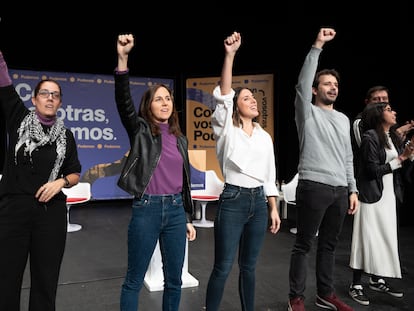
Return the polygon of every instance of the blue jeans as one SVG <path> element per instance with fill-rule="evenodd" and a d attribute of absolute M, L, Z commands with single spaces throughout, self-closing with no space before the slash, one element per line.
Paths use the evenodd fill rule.
<path fill-rule="evenodd" d="M 349 196 L 347 187 L 337 187 L 307 180 L 299 180 L 296 195 L 297 221 L 297 231 L 295 243 L 291 254 L 289 275 L 290 287 L 289 295 L 290 299 L 297 297 L 304 297 L 306 285 L 308 255 L 317 232 L 319 228 L 317 247 L 316 266 L 317 294 L 321 296 L 328 296 L 334 292 L 334 284 L 333 280 L 335 261 L 335 251 L 349 205 Z"/>
<path fill-rule="evenodd" d="M 186 218 L 181 194 L 173 195 L 144 195 L 141 199 L 135 198 L 132 207 L 132 216 L 129 224 L 128 233 L 128 267 L 126 276 L 122 286 L 120 302 L 122 311 L 134 311 L 138 310 L 138 300 L 148 266 L 157 243 L 159 241 L 163 266 L 164 280 L 163 303 L 163 311 L 178 311 L 180 302 L 182 281 L 181 277 L 185 254 L 186 238 Z"/>
<path fill-rule="evenodd" d="M 220 197 L 215 220 L 214 232 L 215 244 L 215 252 L 214 267 L 209 279 L 206 296 L 206 311 L 214 311 L 218 310 L 222 299 L 225 283 L 232 268 L 237 250 L 238 250 L 239 280 L 239 294 L 241 302 L 241 307 L 243 311 L 254 311 L 255 283 L 255 270 L 256 264 L 264 239 L 268 222 L 268 207 L 266 198 L 262 187 L 252 188 L 245 188 L 231 185 L 226 183 L 223 191 Z"/>

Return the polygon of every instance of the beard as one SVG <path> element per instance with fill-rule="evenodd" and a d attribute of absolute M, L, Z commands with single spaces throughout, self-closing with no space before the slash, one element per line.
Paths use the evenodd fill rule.
<path fill-rule="evenodd" d="M 320 102 L 324 105 L 326 106 L 333 105 L 335 102 L 335 100 L 333 100 L 326 98 L 321 98 Z"/>

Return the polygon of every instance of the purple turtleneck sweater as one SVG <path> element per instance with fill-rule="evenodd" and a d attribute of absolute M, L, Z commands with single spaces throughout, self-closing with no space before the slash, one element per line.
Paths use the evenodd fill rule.
<path fill-rule="evenodd" d="M 3 87 L 8 86 L 12 84 L 12 81 L 10 77 L 8 72 L 8 68 L 3 56 L 2 52 L 0 50 L 0 87 Z"/>
<path fill-rule="evenodd" d="M 169 133 L 169 124 L 159 124 L 161 130 L 162 148 L 159 162 L 154 172 L 146 190 L 146 194 L 176 194 L 182 192 L 183 172 L 183 160 L 177 145 L 177 139 L 174 135 Z"/>

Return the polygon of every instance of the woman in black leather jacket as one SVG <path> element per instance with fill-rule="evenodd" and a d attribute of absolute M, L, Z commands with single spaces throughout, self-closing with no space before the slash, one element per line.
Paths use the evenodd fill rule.
<path fill-rule="evenodd" d="M 115 97 L 119 114 L 129 137 L 131 148 L 118 182 L 120 187 L 134 196 L 132 208 L 132 214 L 128 230 L 128 268 L 121 292 L 121 311 L 138 311 L 138 298 L 148 266 L 157 243 L 159 240 L 164 276 L 163 310 L 178 311 L 180 302 L 182 282 L 181 278 L 185 255 L 186 237 L 191 241 L 196 238 L 196 231 L 192 224 L 193 206 L 190 190 L 190 171 L 187 138 L 181 133 L 177 112 L 174 104 L 172 92 L 166 85 L 153 85 L 144 93 L 137 113 L 129 90 L 128 55 L 134 45 L 134 38 L 131 34 L 119 35 L 117 41 L 118 63 L 115 73 Z"/>
<path fill-rule="evenodd" d="M 414 158 L 414 138 L 405 145 L 393 127 L 396 123 L 396 113 L 391 108 L 389 103 L 375 103 L 367 106 L 362 113 L 363 133 L 361 143 L 358 170 L 356 179 L 359 192 L 360 207 L 354 216 L 350 265 L 353 270 L 353 281 L 348 292 L 354 300 L 363 305 L 369 305 L 369 299 L 364 292 L 361 280 L 363 272 L 370 274 L 369 287 L 373 290 L 396 297 L 403 297 L 403 291 L 393 288 L 384 278 L 401 278 L 401 271 L 398 246 L 396 201 L 402 202 L 403 196 L 403 189 L 402 170 L 411 166 Z"/>

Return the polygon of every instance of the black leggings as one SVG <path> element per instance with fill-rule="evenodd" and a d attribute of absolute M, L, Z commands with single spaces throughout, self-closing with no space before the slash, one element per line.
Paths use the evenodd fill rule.
<path fill-rule="evenodd" d="M 353 269 L 353 279 L 352 284 L 355 285 L 357 284 L 360 285 L 362 284 L 361 280 L 362 278 L 363 270 L 357 269 Z M 370 276 L 371 278 L 374 282 L 378 282 L 378 281 L 381 277 L 374 275 L 371 274 Z"/>

